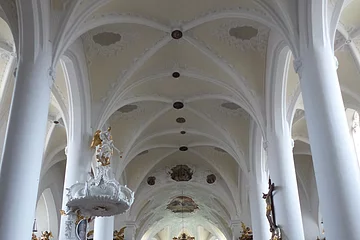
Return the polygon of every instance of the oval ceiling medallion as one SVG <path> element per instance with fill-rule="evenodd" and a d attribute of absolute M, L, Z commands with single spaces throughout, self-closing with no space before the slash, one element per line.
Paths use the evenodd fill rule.
<path fill-rule="evenodd" d="M 181 109 L 185 106 L 184 105 L 182 102 L 178 101 L 174 103 L 173 106 L 174 109 Z"/>
<path fill-rule="evenodd" d="M 171 35 L 173 39 L 177 40 L 181 38 L 182 38 L 183 34 L 182 31 L 178 30 L 173 30 L 175 31 L 172 31 Z"/>
<path fill-rule="evenodd" d="M 185 123 L 186 121 L 186 119 L 182 117 L 180 117 L 176 119 L 176 122 L 179 123 Z"/>
<path fill-rule="evenodd" d="M 222 102 L 221 107 L 231 110 L 236 110 L 241 108 L 240 106 L 234 103 L 230 102 L 225 102 L 227 103 L 223 103 Z"/>
<path fill-rule="evenodd" d="M 92 38 L 94 42 L 102 46 L 109 46 L 113 44 L 115 44 L 121 40 L 121 35 L 117 33 L 109 32 L 101 32 L 103 33 L 99 33 L 93 36 Z"/>
<path fill-rule="evenodd" d="M 252 27 L 248 26 L 243 26 L 239 27 L 236 27 L 230 28 L 229 33 L 229 35 L 236 38 L 236 39 L 245 40 L 249 40 L 257 36 L 258 34 L 258 30 Z"/>
<path fill-rule="evenodd" d="M 172 75 L 173 78 L 179 78 L 180 77 L 180 73 L 178 72 L 173 72 Z"/>
<path fill-rule="evenodd" d="M 127 105 L 126 105 L 118 109 L 119 112 L 124 113 L 128 113 L 133 111 L 137 109 L 138 107 L 138 106 L 133 104 L 129 104 Z"/>

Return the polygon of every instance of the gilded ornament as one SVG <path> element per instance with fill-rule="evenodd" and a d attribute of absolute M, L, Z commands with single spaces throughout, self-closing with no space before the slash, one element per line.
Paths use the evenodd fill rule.
<path fill-rule="evenodd" d="M 87 234 L 87 238 L 91 238 L 89 237 L 93 236 L 94 232 L 94 230 L 90 230 Z"/>
<path fill-rule="evenodd" d="M 113 233 L 113 239 L 116 240 L 124 240 L 124 236 L 125 228 L 127 227 L 125 227 L 121 228 L 118 232 L 116 229 Z"/>
<path fill-rule="evenodd" d="M 241 240 L 252 240 L 253 238 L 253 234 L 251 229 L 249 228 L 251 227 L 247 227 L 243 222 L 241 222 L 242 232 L 242 236 L 238 239 Z"/>
<path fill-rule="evenodd" d="M 32 234 L 32 240 L 38 240 L 37 236 L 33 233 Z"/>
<path fill-rule="evenodd" d="M 50 240 L 50 238 L 53 238 L 52 232 L 50 231 L 46 231 L 42 232 L 42 234 L 40 238 L 40 240 Z"/>

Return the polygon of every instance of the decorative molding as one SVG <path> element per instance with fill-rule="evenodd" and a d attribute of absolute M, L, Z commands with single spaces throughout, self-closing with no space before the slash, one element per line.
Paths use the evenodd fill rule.
<path fill-rule="evenodd" d="M 212 32 L 212 35 L 218 38 L 218 40 L 225 43 L 229 46 L 238 50 L 243 51 L 251 50 L 260 52 L 264 56 L 265 56 L 268 43 L 270 29 L 252 21 L 236 20 L 229 20 L 222 24 Z M 230 30 L 239 27 L 252 27 L 258 31 L 256 36 L 252 37 L 248 40 L 243 40 L 230 35 Z"/>
<path fill-rule="evenodd" d="M 187 31 L 205 23 L 220 19 L 229 18 L 235 18 L 246 19 L 260 22 L 265 25 L 269 25 L 269 27 L 275 27 L 276 25 L 270 20 L 272 19 L 268 17 L 267 13 L 259 9 L 251 8 L 235 7 L 237 8 L 230 8 L 216 9 L 210 10 L 199 15 L 183 24 L 183 31 Z"/>
<path fill-rule="evenodd" d="M 245 110 L 240 106 L 239 107 L 239 108 L 233 110 L 229 109 L 227 109 L 221 106 L 223 103 L 227 103 L 227 101 L 223 101 L 222 103 L 218 105 L 216 109 L 225 116 L 230 117 L 239 117 L 243 118 L 247 120 L 250 120 L 251 118 L 247 111 Z"/>
<path fill-rule="evenodd" d="M 140 104 L 136 104 L 137 108 L 130 112 L 124 113 L 117 111 L 109 118 L 109 122 L 114 122 L 122 120 L 127 121 L 132 121 L 139 120 L 137 119 L 143 115 L 143 114 L 147 112 L 145 107 Z"/>
<path fill-rule="evenodd" d="M 84 42 L 85 50 L 87 59 L 89 64 L 91 64 L 91 60 L 95 57 L 100 55 L 101 56 L 116 56 L 130 45 L 140 39 L 140 35 L 138 32 L 126 30 L 126 31 L 119 30 L 119 27 L 113 26 L 104 26 L 91 30 L 81 36 Z M 105 33 L 107 32 L 118 34 L 121 36 L 120 40 L 114 43 L 107 46 L 103 46 L 97 43 L 92 38 L 98 34 Z"/>

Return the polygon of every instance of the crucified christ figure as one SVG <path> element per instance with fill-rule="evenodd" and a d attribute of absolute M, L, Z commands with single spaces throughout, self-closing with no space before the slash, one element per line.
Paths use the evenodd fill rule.
<path fill-rule="evenodd" d="M 265 199 L 266 203 L 266 216 L 270 225 L 270 232 L 274 233 L 273 232 L 276 228 L 276 226 L 274 222 L 272 210 L 272 193 L 274 189 L 274 183 L 271 183 L 271 180 L 269 180 L 269 190 L 267 194 L 263 194 L 262 198 Z"/>

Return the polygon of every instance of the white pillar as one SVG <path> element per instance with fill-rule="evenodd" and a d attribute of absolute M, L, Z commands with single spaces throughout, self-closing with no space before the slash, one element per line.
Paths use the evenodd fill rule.
<path fill-rule="evenodd" d="M 113 240 L 114 224 L 114 216 L 110 216 L 112 217 L 98 217 L 95 219 L 94 228 L 94 240 Z"/>
<path fill-rule="evenodd" d="M 274 204 L 276 223 L 283 230 L 283 239 L 296 240 L 303 240 L 305 239 L 304 235 L 300 203 L 298 192 L 297 182 L 292 149 L 292 141 L 288 127 L 284 127 L 283 132 L 268 132 L 268 165 L 272 181 L 275 185 L 274 197 Z"/>
<path fill-rule="evenodd" d="M 126 226 L 124 234 L 124 240 L 135 240 L 136 226 L 136 224 L 132 222 L 131 223 L 127 222 L 126 225 Z"/>
<path fill-rule="evenodd" d="M 360 233 L 360 228 L 358 225 L 358 219 L 360 215 L 360 180 L 358 164 L 353 144 L 350 137 L 339 83 L 336 71 L 337 66 L 337 62 L 334 58 L 334 54 L 330 45 L 318 46 L 309 49 L 303 53 L 301 59 L 296 61 L 295 65 L 302 80 L 300 80 L 310 141 L 317 186 L 327 239 L 331 240 L 340 239 L 359 239 Z"/>
<path fill-rule="evenodd" d="M 66 208 L 66 204 L 68 200 L 66 188 L 68 188 L 77 182 L 85 182 L 87 179 L 87 175 L 90 170 L 92 152 L 90 148 L 89 141 L 90 137 L 86 135 L 82 135 L 80 131 L 75 133 L 73 137 L 71 137 L 66 150 L 67 159 L 66 166 L 64 187 L 63 194 L 62 209 L 65 210 Z M 76 216 L 72 215 L 65 216 L 61 216 L 60 230 L 59 235 L 59 240 L 77 240 L 75 233 L 75 227 Z"/>
<path fill-rule="evenodd" d="M 267 184 L 265 180 L 263 183 L 257 183 L 255 177 L 252 176 L 252 181 L 250 185 L 249 195 L 252 225 L 253 237 L 255 239 L 262 239 L 267 240 L 271 238 L 270 227 L 266 217 L 266 203 L 262 197 L 262 193 L 267 193 Z"/>
<path fill-rule="evenodd" d="M 46 52 L 41 52 L 37 55 L 35 60 L 20 58 L 19 64 L 8 124 L 3 154 L 3 158 L 0 176 L 0 227 L 1 239 L 30 239 L 32 230 L 34 210 L 35 211 L 39 180 L 44 148 L 51 88 L 52 79 L 49 69 L 51 65 L 51 51 Z"/>
<path fill-rule="evenodd" d="M 263 143 L 263 138 L 262 133 L 260 129 L 253 120 L 250 125 L 250 146 L 249 153 L 250 165 L 249 194 L 249 198 L 251 217 L 253 236 L 254 239 L 267 240 L 271 238 L 270 226 L 266 217 L 266 202 L 262 197 L 262 193 L 266 193 L 268 186 L 268 174 L 265 167 L 266 158 L 266 154 L 264 150 Z"/>

